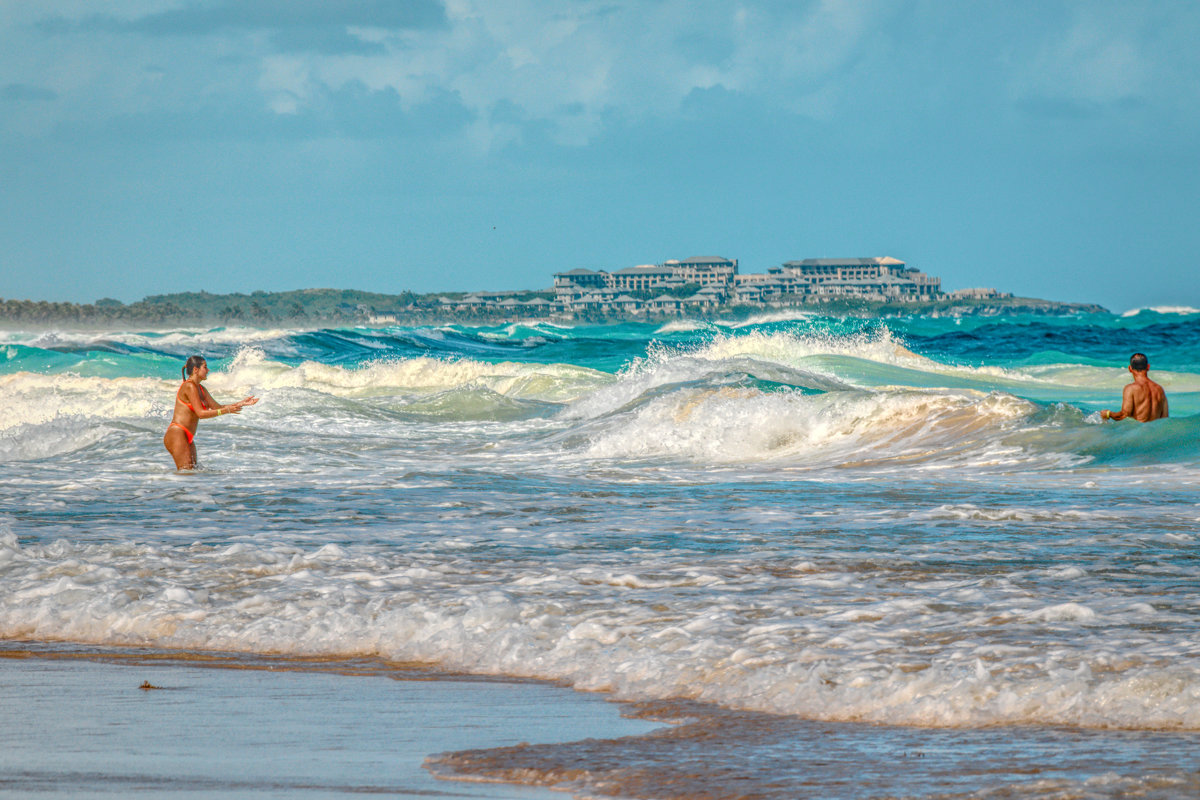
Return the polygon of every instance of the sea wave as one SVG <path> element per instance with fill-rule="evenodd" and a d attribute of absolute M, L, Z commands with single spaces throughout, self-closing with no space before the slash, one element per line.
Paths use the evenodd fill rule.
<path fill-rule="evenodd" d="M 1032 724 L 1200 730 L 1200 669 L 1187 656 L 1192 642 L 1166 635 L 1126 642 L 1143 625 L 1171 626 L 1171 613 L 1127 595 L 1087 595 L 1087 573 L 1062 573 L 1055 594 L 1031 595 L 1010 580 L 929 573 L 905 576 L 868 564 L 855 573 L 802 561 L 775 564 L 770 571 L 737 560 L 676 563 L 667 554 L 620 566 L 492 563 L 484 569 L 468 560 L 328 544 L 308 550 L 282 545 L 181 546 L 59 542 L 23 546 L 11 532 L 0 533 L 0 571 L 6 583 L 6 602 L 0 610 L 0 638 L 60 640 L 108 645 L 418 661 L 469 672 L 548 679 L 626 699 L 689 698 L 731 707 L 829 720 L 928 726 Z M 1103 662 L 1108 652 L 1122 652 L 1120 660 Z"/>
<path fill-rule="evenodd" d="M 264 329 L 245 327 L 217 328 L 203 330 L 137 331 L 116 331 L 98 332 L 59 330 L 32 333 L 19 331 L 0 331 L 0 344 L 21 344 L 36 348 L 75 351 L 93 351 L 113 349 L 114 345 L 174 352 L 198 352 L 215 345 L 227 347 L 241 347 L 249 344 L 284 339 L 298 332 L 293 329 Z"/>
<path fill-rule="evenodd" d="M 8 432 L 20 426 L 35 426 L 53 422 L 71 425 L 83 425 L 98 419 L 141 418 L 169 414 L 172 386 L 167 382 L 146 378 L 109 378 L 18 373 L 10 375 L 0 375 L 0 404 L 7 412 L 0 416 L 0 432 Z"/>
<path fill-rule="evenodd" d="M 663 334 L 642 327 L 531 329 L 307 331 L 229 350 L 206 384 L 219 400 L 260 393 L 263 401 L 239 416 L 201 424 L 200 452 L 211 470 L 175 475 L 160 443 L 179 381 L 178 360 L 146 375 L 141 354 L 106 353 L 109 374 L 82 375 L 55 359 L 80 355 L 17 343 L 1 347 L 7 366 L 0 378 L 0 498 L 0 638 L 127 646 L 420 661 L 471 673 L 541 678 L 631 699 L 679 698 L 815 719 L 926 726 L 1061 725 L 1200 730 L 1200 660 L 1195 643 L 1195 485 L 1200 416 L 1188 416 L 1187 370 L 1169 387 L 1174 417 L 1148 425 L 1100 422 L 1095 411 L 1127 378 L 1066 349 L 1049 364 L 959 363 L 964 342 L 944 336 L 941 351 L 880 325 L 824 319 Z M 1189 323 L 1158 331 L 1164 341 L 1190 337 Z"/>
<path fill-rule="evenodd" d="M 1187 443 L 1196 423 L 1188 416 L 1157 423 L 1153 430 L 1096 425 L 1095 406 L 1037 400 L 1038 395 L 1066 394 L 1071 384 L 1088 383 L 1095 396 L 1114 400 L 1123 382 L 1118 370 L 1048 364 L 1019 370 L 949 366 L 910 351 L 885 331 L 851 336 L 802 336 L 785 332 L 713 335 L 696 344 L 655 345 L 616 374 L 570 364 L 430 357 L 386 358 L 346 365 L 307 361 L 291 364 L 271 359 L 259 348 L 245 347 L 207 379 L 210 392 L 223 401 L 252 394 L 264 397 L 251 416 L 271 429 L 311 429 L 322 412 L 343 426 L 328 432 L 361 437 L 381 420 L 399 425 L 404 419 L 499 422 L 553 417 L 560 431 L 547 441 L 569 458 L 680 460 L 684 463 L 793 462 L 821 466 L 921 464 L 939 468 L 964 463 L 990 469 L 1018 462 L 1031 469 L 1094 461 L 1101 463 L 1192 462 Z M 127 425 L 158 427 L 169 419 L 176 380 L 21 372 L 0 376 L 0 401 L 9 412 L 0 419 L 0 459 L 39 458 L 92 445 L 96 437 L 61 435 L 48 428 Z M 1200 391 L 1200 375 L 1162 376 L 1174 394 L 1190 381 Z"/>
<path fill-rule="evenodd" d="M 734 323 L 730 323 L 730 327 L 737 328 L 752 327 L 776 323 L 791 323 L 801 321 L 807 322 L 815 319 L 819 316 L 812 312 L 791 309 L 787 310 L 754 315 L 750 316 L 746 320 Z"/>
<path fill-rule="evenodd" d="M 555 402 L 567 402 L 612 379 L 606 374 L 592 369 L 566 364 L 545 364 L 510 362 L 493 363 L 464 358 L 450 359 L 427 357 L 377 360 L 350 367 L 307 361 L 293 367 L 267 359 L 261 351 L 246 348 L 220 375 L 210 379 L 215 386 L 235 391 L 241 387 L 258 387 L 264 390 L 306 388 L 340 396 L 366 397 L 375 394 L 402 392 L 430 393 L 465 386 L 479 386 L 507 396 Z"/>
<path fill-rule="evenodd" d="M 1124 317 L 1135 317 L 1147 313 L 1166 315 L 1195 315 L 1200 314 L 1200 309 L 1193 308 L 1188 306 L 1181 306 L 1164 305 L 1160 306 L 1141 307 L 1128 310 L 1121 315 Z"/>
<path fill-rule="evenodd" d="M 710 330 L 714 327 L 713 323 L 703 320 L 681 319 L 677 320 L 672 320 L 661 325 L 655 330 L 655 334 L 662 335 L 666 334 L 689 333 Z"/>
<path fill-rule="evenodd" d="M 810 395 L 793 392 L 766 393 L 753 389 L 726 387 L 684 390 L 646 400 L 619 415 L 579 429 L 587 436 L 586 454 L 592 458 L 635 459 L 670 457 L 700 463 L 789 462 L 813 468 L 932 464 L 945 468 L 966 457 L 975 467 L 1010 464 L 1021 451 L 1003 440 L 1015 423 L 1033 416 L 1037 406 L 1004 393 L 986 395 L 921 391 L 841 391 Z"/>

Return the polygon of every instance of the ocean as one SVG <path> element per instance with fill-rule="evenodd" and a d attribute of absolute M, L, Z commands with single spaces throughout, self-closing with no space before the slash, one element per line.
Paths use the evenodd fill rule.
<path fill-rule="evenodd" d="M 684 798 L 1175 798 L 1200 794 L 1200 311 L 1162 307 L 1115 315 L 859 319 L 786 312 L 745 321 L 306 329 L 0 332 L 0 647 L 35 658 L 62 654 L 280 664 L 370 664 L 373 671 L 541 682 L 559 692 L 596 693 L 650 726 L 640 735 L 540 743 L 534 722 L 521 744 L 430 752 L 425 768 L 441 778 L 558 788 L 591 797 Z M 197 472 L 178 474 L 161 443 L 185 358 L 202 353 L 213 369 L 205 385 L 220 402 L 261 395 L 243 414 L 199 423 Z M 1169 398 L 1171 418 L 1150 424 L 1101 422 L 1100 409 L 1119 407 L 1131 352 L 1144 351 Z"/>

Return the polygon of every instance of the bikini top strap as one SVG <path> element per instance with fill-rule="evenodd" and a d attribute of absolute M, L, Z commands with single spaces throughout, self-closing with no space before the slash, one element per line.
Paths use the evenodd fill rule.
<path fill-rule="evenodd" d="M 187 381 L 184 381 L 181 385 L 177 391 L 177 400 L 182 402 L 191 410 L 195 413 L 195 409 L 192 405 L 181 398 L 180 394 L 185 385 L 186 385 Z M 203 403 L 202 396 L 201 397 L 200 404 L 202 408 L 207 409 L 207 406 Z"/>

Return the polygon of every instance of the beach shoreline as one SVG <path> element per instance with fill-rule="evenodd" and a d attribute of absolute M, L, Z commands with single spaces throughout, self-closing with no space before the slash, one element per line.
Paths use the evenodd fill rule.
<path fill-rule="evenodd" d="M 835 296 L 791 302 L 729 303 L 712 306 L 690 306 L 678 312 L 641 311 L 633 313 L 614 308 L 554 312 L 504 307 L 468 310 L 447 308 L 433 300 L 415 307 L 404 296 L 363 293 L 352 290 L 319 289 L 282 292 L 259 292 L 254 296 L 270 309 L 253 313 L 238 306 L 238 299 L 247 300 L 246 296 L 181 292 L 144 299 L 128 306 L 0 299 L 0 330 L 102 332 L 117 330 L 168 331 L 183 327 L 333 328 L 346 327 L 441 326 L 568 325 L 661 324 L 684 320 L 736 323 L 763 316 L 826 315 L 882 319 L 900 317 L 1050 317 L 1086 314 L 1112 315 L 1108 309 L 1096 304 L 1021 297 L 979 299 L 950 297 L 905 301 L 870 300 L 851 296 Z M 346 296 L 365 302 L 329 304 L 330 297 Z M 321 297 L 325 302 L 314 305 L 314 297 Z"/>
<path fill-rule="evenodd" d="M 583 797 L 732 798 L 753 782 L 758 796 L 860 799 L 899 796 L 952 798 L 1047 797 L 1085 790 L 1095 797 L 1121 797 L 1128 789 L 1162 800 L 1200 789 L 1200 772 L 1180 768 L 1180 753 L 1198 748 L 1194 731 L 1094 730 L 1067 727 L 931 728 L 831 722 L 734 710 L 681 700 L 621 704 L 546 681 L 449 673 L 428 665 L 391 663 L 373 658 L 319 658 L 9 641 L 0 643 L 0 714 L 25 724 L 8 726 L 0 741 L 0 797 L 62 797 L 142 794 L 157 797 L 346 797 L 366 794 L 405 798 L 445 797 L 546 800 L 566 794 Z"/>
<path fill-rule="evenodd" d="M 0 645 L 0 712 L 9 723 L 0 736 L 0 797 L 66 797 L 140 794 L 157 797 L 345 797 L 378 794 L 390 797 L 548 798 L 562 796 L 536 787 L 439 780 L 423 767 L 427 756 L 451 750 L 638 733 L 656 727 L 650 722 L 622 717 L 616 704 L 544 682 L 457 675 L 363 659 L 301 659 L 16 642 Z"/>

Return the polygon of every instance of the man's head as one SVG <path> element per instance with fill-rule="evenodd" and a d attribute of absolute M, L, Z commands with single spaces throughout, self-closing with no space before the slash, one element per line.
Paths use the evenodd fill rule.
<path fill-rule="evenodd" d="M 1149 365 L 1146 355 L 1139 353 L 1135 353 L 1130 357 L 1129 369 L 1133 372 L 1144 372 L 1148 371 Z"/>

